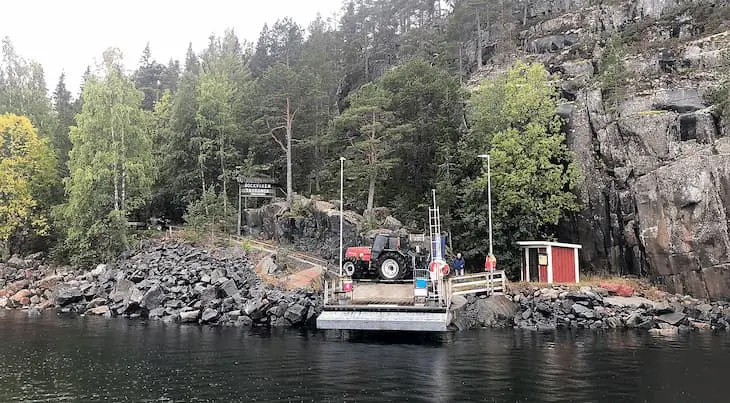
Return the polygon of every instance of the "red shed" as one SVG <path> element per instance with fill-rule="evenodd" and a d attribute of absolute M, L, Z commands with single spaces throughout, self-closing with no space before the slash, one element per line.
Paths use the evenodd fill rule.
<path fill-rule="evenodd" d="M 578 283 L 580 278 L 579 275 L 579 263 L 578 252 L 582 245 L 555 242 L 539 241 L 520 241 L 516 243 L 520 248 L 522 252 L 522 266 L 520 276 L 520 281 L 535 281 L 547 283 Z"/>

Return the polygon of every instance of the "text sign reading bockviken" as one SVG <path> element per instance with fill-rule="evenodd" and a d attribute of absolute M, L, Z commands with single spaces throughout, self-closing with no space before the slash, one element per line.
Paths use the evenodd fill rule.
<path fill-rule="evenodd" d="M 275 184 L 272 179 L 264 178 L 244 178 L 241 191 L 243 197 L 275 197 Z"/>

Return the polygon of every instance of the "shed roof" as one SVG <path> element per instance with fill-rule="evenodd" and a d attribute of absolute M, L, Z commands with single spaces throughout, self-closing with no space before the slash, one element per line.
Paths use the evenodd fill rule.
<path fill-rule="evenodd" d="M 577 249 L 581 249 L 583 245 L 575 244 L 565 243 L 545 241 L 519 241 L 515 243 L 522 248 L 541 247 L 545 247 L 549 246 L 566 248 Z"/>

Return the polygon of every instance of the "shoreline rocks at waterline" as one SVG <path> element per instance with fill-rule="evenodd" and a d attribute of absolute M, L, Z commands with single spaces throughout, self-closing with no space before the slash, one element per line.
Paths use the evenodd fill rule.
<path fill-rule="evenodd" d="M 708 302 L 685 296 L 663 293 L 658 301 L 639 296 L 622 296 L 601 287 L 586 286 L 575 289 L 560 284 L 549 287 L 527 287 L 509 292 L 505 295 L 453 297 L 452 306 L 453 317 L 452 325 L 459 330 L 483 327 L 511 327 L 535 330 L 576 329 L 636 329 L 659 335 L 674 335 L 682 332 L 711 330 L 718 331 L 730 331 L 730 302 L 724 301 Z"/>
<path fill-rule="evenodd" d="M 214 254 L 182 243 L 145 241 L 141 247 L 112 265 L 99 265 L 91 271 L 75 272 L 68 269 L 52 269 L 25 260 L 21 268 L 18 262 L 0 267 L 0 308 L 27 308 L 36 315 L 39 310 L 55 307 L 59 312 L 112 317 L 145 318 L 167 322 L 192 323 L 216 325 L 269 326 L 312 326 L 322 309 L 322 296 L 317 291 L 300 289 L 288 291 L 264 283 L 255 272 L 252 264 L 240 251 L 222 250 Z"/>

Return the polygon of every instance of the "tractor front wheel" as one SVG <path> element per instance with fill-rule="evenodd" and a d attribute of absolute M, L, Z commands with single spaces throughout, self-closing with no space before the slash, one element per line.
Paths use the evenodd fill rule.
<path fill-rule="evenodd" d="M 396 253 L 385 253 L 379 261 L 378 269 L 378 273 L 381 279 L 388 280 L 394 280 L 402 278 L 406 270 L 405 262 L 402 256 Z"/>

